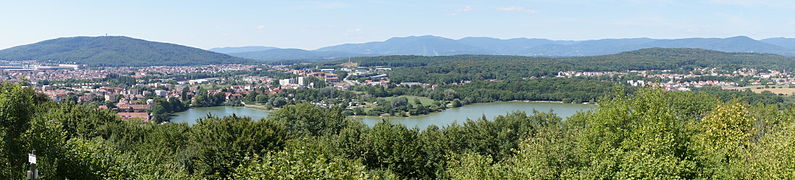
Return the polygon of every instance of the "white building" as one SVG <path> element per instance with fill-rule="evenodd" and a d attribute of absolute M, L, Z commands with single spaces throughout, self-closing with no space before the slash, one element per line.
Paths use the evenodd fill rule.
<path fill-rule="evenodd" d="M 293 79 L 281 79 L 280 81 L 279 79 L 279 84 L 283 86 L 289 85 L 291 84 L 295 84 L 295 80 Z"/>
<path fill-rule="evenodd" d="M 155 90 L 155 95 L 158 96 L 164 97 L 168 95 L 168 91 L 164 90 Z"/>

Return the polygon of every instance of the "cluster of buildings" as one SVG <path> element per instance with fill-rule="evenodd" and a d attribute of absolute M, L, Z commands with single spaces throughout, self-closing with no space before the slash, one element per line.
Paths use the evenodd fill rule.
<path fill-rule="evenodd" d="M 63 64 L 51 65 L 43 64 L 33 61 L 10 62 L 6 61 L 0 61 L 0 80 L 7 81 L 16 81 L 23 78 L 32 82 L 37 82 L 45 80 L 50 81 L 61 81 L 71 79 L 77 79 L 82 80 L 103 78 L 110 74 L 128 75 L 135 78 L 141 78 L 149 76 L 160 76 L 176 74 L 203 73 L 219 73 L 233 71 L 244 71 L 262 69 L 262 67 L 255 65 L 211 65 L 189 66 L 160 66 L 138 67 L 95 67 L 87 68 L 83 65 L 71 64 Z"/>
<path fill-rule="evenodd" d="M 45 65 L 18 63 L 12 64 L 0 64 L 0 81 L 15 81 L 23 78 L 29 81 L 34 89 L 46 95 L 55 101 L 73 101 L 79 103 L 92 103 L 97 104 L 98 108 L 113 110 L 123 119 L 129 119 L 138 118 L 146 121 L 152 118 L 150 111 L 155 105 L 153 99 L 158 97 L 169 98 L 189 99 L 199 93 L 199 86 L 203 86 L 208 93 L 223 93 L 226 100 L 232 101 L 237 100 L 254 91 L 270 94 L 281 92 L 281 87 L 271 87 L 270 83 L 274 79 L 264 76 L 243 76 L 226 79 L 216 78 L 186 79 L 173 78 L 156 79 L 158 83 L 147 83 L 152 81 L 139 81 L 144 78 L 153 79 L 161 76 L 185 74 L 206 73 L 210 74 L 234 71 L 246 71 L 265 70 L 269 67 L 254 65 L 213 65 L 191 66 L 162 66 L 140 67 L 105 67 L 87 68 L 77 65 L 43 66 Z M 101 80 L 111 74 L 133 77 L 138 83 L 128 87 L 112 84 Z M 47 81 L 62 81 L 71 79 L 82 80 L 95 80 L 84 83 L 40 83 Z M 248 85 L 223 85 L 231 83 L 231 79 L 235 79 L 235 83 L 242 81 Z M 213 89 L 206 89 L 214 85 L 222 85 Z"/>
<path fill-rule="evenodd" d="M 316 84 L 308 78 L 317 78 L 326 82 L 328 86 L 344 89 L 354 85 L 385 86 L 390 84 L 388 73 L 392 68 L 376 67 L 358 67 L 354 64 L 337 69 L 291 69 L 287 66 L 279 65 L 270 66 L 252 65 L 222 65 L 123 67 L 86 68 L 78 65 L 63 64 L 52 66 L 30 62 L 16 63 L 0 62 L 0 80 L 11 80 L 23 78 L 29 80 L 36 90 L 56 101 L 99 102 L 101 108 L 114 110 L 123 119 L 139 118 L 146 120 L 152 119 L 150 112 L 154 105 L 153 98 L 159 97 L 168 98 L 190 99 L 200 92 L 199 87 L 205 88 L 205 92 L 215 94 L 223 94 L 226 101 L 236 101 L 254 92 L 268 94 L 281 93 L 284 89 L 313 88 Z M 709 85 L 727 87 L 738 86 L 738 82 L 715 80 L 706 80 L 700 77 L 738 77 L 750 84 L 795 84 L 795 78 L 785 71 L 767 70 L 743 68 L 732 71 L 722 71 L 715 68 L 703 68 L 684 73 L 675 73 L 669 70 L 610 72 L 579 72 L 573 71 L 559 72 L 556 77 L 566 78 L 583 77 L 630 77 L 625 83 L 631 86 L 652 86 L 661 87 L 667 90 L 687 91 L 694 87 L 700 87 Z M 202 78 L 188 79 L 192 76 L 165 76 L 172 75 L 206 73 L 210 74 L 234 71 L 262 71 L 264 70 L 274 70 L 292 74 L 297 77 L 276 79 L 266 76 L 242 75 L 231 77 Z M 145 83 L 141 81 L 129 87 L 121 87 L 101 81 L 82 83 L 61 84 L 57 83 L 37 84 L 42 81 L 59 81 L 71 79 L 102 79 L 111 74 L 132 77 L 136 79 L 149 79 L 159 83 Z M 407 86 L 418 86 L 433 88 L 437 85 L 413 82 L 404 82 L 396 85 Z M 350 75 L 344 78 L 339 76 L 338 71 Z M 346 78 L 351 76 L 358 77 L 358 81 Z"/>
<path fill-rule="evenodd" d="M 659 87 L 665 90 L 674 91 L 689 91 L 693 88 L 699 88 L 705 86 L 718 86 L 722 87 L 735 86 L 738 84 L 734 82 L 720 81 L 715 80 L 699 81 L 684 81 L 686 82 L 678 81 L 674 82 L 674 81 L 656 83 L 654 82 L 650 82 L 642 80 L 627 80 L 627 84 L 631 86 L 641 86 L 639 87 L 648 86 Z"/>
<path fill-rule="evenodd" d="M 742 68 L 731 71 L 722 71 L 716 68 L 699 68 L 686 73 L 675 73 L 670 70 L 637 70 L 622 72 L 579 72 L 573 71 L 559 72 L 557 77 L 564 77 L 568 78 L 577 77 L 601 77 L 605 76 L 612 77 L 625 77 L 631 75 L 637 80 L 630 80 L 626 81 L 626 85 L 637 86 L 654 86 L 661 87 L 667 90 L 672 90 L 687 91 L 692 87 L 713 86 L 730 87 L 742 85 L 735 81 L 743 80 L 748 85 L 795 85 L 795 77 L 785 71 L 771 70 L 765 70 L 750 68 Z M 705 77 L 718 77 L 729 80 L 706 80 Z M 651 83 L 652 80 L 660 83 Z"/>

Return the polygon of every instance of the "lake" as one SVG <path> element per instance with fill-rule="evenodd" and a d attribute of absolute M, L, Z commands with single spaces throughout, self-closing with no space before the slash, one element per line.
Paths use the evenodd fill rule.
<path fill-rule="evenodd" d="M 548 112 L 551 110 L 559 116 L 564 118 L 569 117 L 580 111 L 588 111 L 594 109 L 596 105 L 574 104 L 569 104 L 549 102 L 498 102 L 496 103 L 483 103 L 467 105 L 459 108 L 452 108 L 444 111 L 421 116 L 407 117 L 367 117 L 361 118 L 363 123 L 371 127 L 384 119 L 393 122 L 400 123 L 410 128 L 417 127 L 415 128 L 424 129 L 428 126 L 435 125 L 439 127 L 443 127 L 455 123 L 460 124 L 464 123 L 468 119 L 478 119 L 484 116 L 489 120 L 493 120 L 495 117 L 517 111 L 523 111 L 530 115 L 534 109 L 541 112 Z"/>
<path fill-rule="evenodd" d="M 197 120 L 207 117 L 208 113 L 219 117 L 230 116 L 234 114 L 241 117 L 250 117 L 255 120 L 259 120 L 268 116 L 268 112 L 261 110 L 249 108 L 240 107 L 224 106 L 218 106 L 216 107 L 206 107 L 192 108 L 186 111 L 182 112 L 174 113 L 174 116 L 171 117 L 171 122 L 186 122 L 191 125 L 195 124 Z"/>
<path fill-rule="evenodd" d="M 529 114 L 534 110 L 542 112 L 548 112 L 551 110 L 561 117 L 569 117 L 579 111 L 586 111 L 594 109 L 595 105 L 572 104 L 537 102 L 499 102 L 497 103 L 484 103 L 468 105 L 458 108 L 454 108 L 448 109 L 442 112 L 432 113 L 428 115 L 409 117 L 361 117 L 362 122 L 372 127 L 375 124 L 385 119 L 391 122 L 400 123 L 408 127 L 423 129 L 430 125 L 435 125 L 441 127 L 454 123 L 460 124 L 464 122 L 468 119 L 478 119 L 485 115 L 489 120 L 493 120 L 496 116 L 505 114 L 516 111 L 523 111 Z M 186 122 L 191 125 L 195 124 L 197 120 L 205 117 L 209 114 L 216 116 L 229 116 L 233 114 L 244 117 L 250 117 L 256 120 L 267 117 L 268 112 L 262 110 L 240 107 L 218 106 L 220 107 L 211 107 L 193 108 L 184 112 L 175 113 L 170 122 Z"/>

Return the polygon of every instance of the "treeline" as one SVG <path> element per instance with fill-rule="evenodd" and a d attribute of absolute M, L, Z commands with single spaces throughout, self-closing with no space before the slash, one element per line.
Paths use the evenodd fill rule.
<path fill-rule="evenodd" d="M 718 98 L 706 93 L 682 92 L 662 92 L 658 90 L 643 90 L 634 95 L 618 94 L 601 101 L 597 111 L 590 113 L 581 113 L 567 119 L 562 126 L 550 126 L 541 130 L 533 137 L 524 140 L 511 158 L 503 161 L 494 161 L 488 156 L 474 153 L 461 155 L 446 171 L 452 178 L 461 179 L 646 179 L 650 178 L 675 179 L 787 179 L 795 176 L 795 142 L 795 124 L 792 120 L 795 111 L 783 110 L 775 105 L 750 105 L 736 101 L 722 102 Z"/>
<path fill-rule="evenodd" d="M 723 90 L 718 86 L 705 86 L 705 87 L 694 89 L 694 91 L 699 92 L 703 92 L 711 94 L 716 96 L 723 101 L 728 101 L 732 100 L 739 101 L 749 104 L 758 104 L 777 105 L 781 107 L 786 108 L 792 106 L 792 103 L 787 101 L 784 96 L 779 96 L 768 91 L 760 93 L 756 93 L 750 90 L 735 91 L 731 90 Z"/>
<path fill-rule="evenodd" d="M 428 114 L 432 112 L 439 112 L 447 109 L 447 103 L 439 101 L 435 101 L 428 103 L 424 103 L 418 98 L 412 98 L 410 101 L 409 98 L 400 96 L 401 97 L 394 97 L 387 99 L 379 99 L 375 102 L 376 106 L 367 111 L 361 108 L 354 108 L 351 115 L 360 115 L 379 116 L 385 114 L 393 116 L 408 116 L 423 115 Z M 460 107 L 461 105 L 455 106 Z"/>
<path fill-rule="evenodd" d="M 267 118 L 258 121 L 237 117 L 207 117 L 191 127 L 183 123 L 152 124 L 120 120 L 110 112 L 71 104 L 54 103 L 28 89 L 5 83 L 0 88 L 0 117 L 2 143 L 0 147 L 0 179 L 20 179 L 25 176 L 27 152 L 36 149 L 40 173 L 46 179 L 589 179 L 635 179 L 654 178 L 677 179 L 784 179 L 795 176 L 795 124 L 790 117 L 795 117 L 795 111 L 765 104 L 751 105 L 736 100 L 722 101 L 718 96 L 705 92 L 665 92 L 653 89 L 643 89 L 631 94 L 624 93 L 620 88 L 612 95 L 603 97 L 597 109 L 592 112 L 581 112 L 564 121 L 551 113 L 513 113 L 490 120 L 468 121 L 464 124 L 445 127 L 429 127 L 422 131 L 382 121 L 370 128 L 360 122 L 347 119 L 339 108 L 323 108 L 310 104 L 288 105 L 274 112 Z"/>
<path fill-rule="evenodd" d="M 595 80 L 576 78 L 550 78 L 528 79 L 513 79 L 494 81 L 474 81 L 467 83 L 452 85 L 443 85 L 432 88 L 424 88 L 420 86 L 409 86 L 411 87 L 393 85 L 385 86 L 365 86 L 355 87 L 351 90 L 358 91 L 363 91 L 374 97 L 386 97 L 408 95 L 427 97 L 435 100 L 451 102 L 451 101 L 458 100 L 465 104 L 501 101 L 528 100 L 526 101 L 562 101 L 568 103 L 572 103 L 595 102 L 600 97 L 612 91 L 613 87 L 621 85 L 616 83 L 604 80 Z M 629 92 L 634 88 L 628 88 Z"/>
<path fill-rule="evenodd" d="M 523 100 L 536 101 L 561 101 L 565 103 L 582 103 L 586 102 L 595 103 L 597 99 L 605 94 L 609 94 L 615 86 L 619 86 L 617 83 L 605 81 L 590 80 L 574 78 L 544 78 L 540 79 L 512 79 L 498 82 L 482 81 L 474 81 L 470 83 L 459 85 L 449 85 L 441 86 L 435 90 L 426 95 L 432 99 L 452 101 L 459 98 L 464 104 L 503 101 Z"/>
<path fill-rule="evenodd" d="M 152 117 L 154 122 L 166 122 L 170 120 L 170 117 L 173 113 L 178 112 L 186 111 L 190 108 L 189 104 L 183 103 L 179 98 L 171 97 L 167 99 L 163 98 L 158 98 L 154 100 L 154 105 L 151 110 Z"/>
<path fill-rule="evenodd" d="M 255 91 L 243 97 L 242 101 L 249 104 L 259 103 L 269 109 L 274 108 L 278 108 L 286 105 L 290 105 L 306 103 L 317 103 L 326 104 L 332 106 L 338 106 L 345 107 L 353 99 L 359 98 L 359 96 L 349 91 L 340 90 L 332 88 L 319 88 L 317 89 L 303 88 L 297 89 L 284 89 L 283 92 L 272 94 L 267 94 Z"/>
<path fill-rule="evenodd" d="M 223 105 L 226 100 L 226 95 L 222 92 L 217 93 L 208 91 L 200 88 L 197 94 L 193 97 L 191 105 L 194 107 L 207 107 L 218 106 Z"/>

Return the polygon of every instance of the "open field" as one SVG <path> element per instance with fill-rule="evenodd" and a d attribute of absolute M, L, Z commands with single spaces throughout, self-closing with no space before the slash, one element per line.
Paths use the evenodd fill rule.
<path fill-rule="evenodd" d="M 402 95 L 404 96 L 397 96 L 400 97 L 405 97 L 410 101 L 408 102 L 413 103 L 414 101 L 414 99 L 419 99 L 422 104 L 427 106 L 428 105 L 432 105 L 434 101 L 435 100 L 426 97 L 412 96 Z M 394 98 L 397 98 L 395 97 L 386 97 L 385 100 L 390 101 Z"/>
<path fill-rule="evenodd" d="M 775 94 L 786 95 L 791 95 L 795 94 L 795 88 L 763 88 L 759 89 L 754 88 L 750 89 L 754 92 L 759 93 L 766 91 L 769 91 Z"/>

